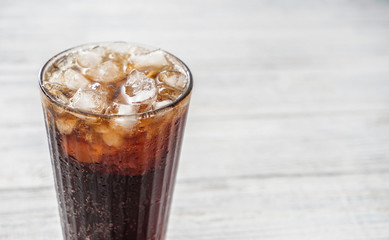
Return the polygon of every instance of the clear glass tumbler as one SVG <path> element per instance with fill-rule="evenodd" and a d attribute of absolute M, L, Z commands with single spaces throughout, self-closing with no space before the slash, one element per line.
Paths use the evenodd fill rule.
<path fill-rule="evenodd" d="M 41 72 L 40 77 L 41 96 L 52 163 L 60 215 L 64 239 L 86 239 L 90 240 L 101 239 L 159 240 L 165 239 L 170 207 L 182 141 L 192 87 L 192 77 L 190 71 L 182 61 L 167 52 L 164 54 L 179 64 L 186 75 L 188 81 L 182 94 L 176 99 L 165 106 L 134 114 L 119 114 L 95 113 L 75 108 L 53 95 L 44 84 L 47 78 L 53 77 L 53 71 L 60 69 L 61 65 L 68 64 L 66 58 L 73 54 L 73 60 L 77 62 L 77 56 L 72 53 L 100 46 L 113 46 L 124 49 L 133 45 L 125 43 L 102 43 L 85 45 L 67 50 L 55 56 L 46 63 Z M 150 76 L 154 74 L 152 69 L 143 70 Z M 60 93 L 66 97 L 67 92 L 61 89 Z M 145 53 L 142 58 L 148 58 Z"/>

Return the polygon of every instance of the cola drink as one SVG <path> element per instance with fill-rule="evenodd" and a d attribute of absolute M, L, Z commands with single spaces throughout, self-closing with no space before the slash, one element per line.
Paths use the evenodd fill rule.
<path fill-rule="evenodd" d="M 81 239 L 85 240 L 104 239 L 161 240 L 165 238 L 175 179 L 192 86 L 192 78 L 189 70 L 181 60 L 162 50 L 147 48 L 121 42 L 89 44 L 67 50 L 50 59 L 42 69 L 40 83 L 43 109 L 53 169 L 60 215 L 64 239 Z"/>

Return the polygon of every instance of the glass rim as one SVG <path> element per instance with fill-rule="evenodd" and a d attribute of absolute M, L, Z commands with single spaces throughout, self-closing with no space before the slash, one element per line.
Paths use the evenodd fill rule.
<path fill-rule="evenodd" d="M 109 118 L 114 117 L 130 117 L 145 116 L 153 115 L 173 107 L 184 100 L 191 93 L 193 86 L 193 77 L 191 72 L 187 65 L 180 59 L 174 55 L 169 52 L 162 49 L 142 44 L 134 43 L 123 41 L 109 41 L 105 42 L 96 42 L 83 44 L 72 47 L 60 52 L 49 59 L 43 66 L 40 70 L 39 75 L 39 86 L 43 94 L 53 103 L 60 106 L 69 111 L 88 116 Z M 188 79 L 188 83 L 186 88 L 184 92 L 176 99 L 170 103 L 154 110 L 151 110 L 144 112 L 129 114 L 106 114 L 94 113 L 86 111 L 81 110 L 70 106 L 59 101 L 54 97 L 44 88 L 43 83 L 44 74 L 49 67 L 54 63 L 54 61 L 67 54 L 78 49 L 81 50 L 90 47 L 102 45 L 103 46 L 109 46 L 109 44 L 125 44 L 129 46 L 137 47 L 141 47 L 151 51 L 160 50 L 179 61 L 187 75 Z"/>

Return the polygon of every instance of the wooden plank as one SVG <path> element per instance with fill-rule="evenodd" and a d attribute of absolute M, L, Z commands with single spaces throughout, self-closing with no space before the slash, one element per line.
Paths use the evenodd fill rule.
<path fill-rule="evenodd" d="M 324 239 L 372 240 L 389 238 L 389 204 L 387 200 L 389 196 L 389 186 L 381 179 L 388 179 L 389 175 L 387 173 L 374 175 L 356 174 L 340 176 L 305 176 L 262 178 L 257 177 L 247 178 L 202 179 L 178 181 L 176 189 L 169 230 L 169 239 L 229 240 L 244 239 Z M 54 193 L 52 188 L 43 188 L 17 189 L 7 191 L 0 191 L 0 198 L 2 202 L 0 206 L 0 239 L 58 239 L 60 232 Z"/>
<path fill-rule="evenodd" d="M 213 180 L 182 182 L 178 183 L 172 220 L 170 226 L 172 239 L 300 239 L 385 239 L 389 238 L 388 221 L 388 186 L 381 181 L 388 178 L 387 174 L 381 175 L 366 175 L 295 177 L 255 178 L 234 178 L 219 180 Z"/>
<path fill-rule="evenodd" d="M 0 200 L 1 204 L 0 217 L 0 239 L 43 239 L 41 240 L 57 239 L 61 239 L 61 232 L 57 205 L 54 188 L 43 187 L 38 187 L 35 188 L 4 189 L 0 190 Z"/>

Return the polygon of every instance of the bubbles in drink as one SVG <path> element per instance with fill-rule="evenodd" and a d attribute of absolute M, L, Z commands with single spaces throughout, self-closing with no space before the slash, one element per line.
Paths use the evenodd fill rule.
<path fill-rule="evenodd" d="M 96 82 L 97 83 L 90 84 L 88 87 L 91 89 L 100 91 L 101 89 L 102 91 L 102 88 L 101 84 Z"/>

